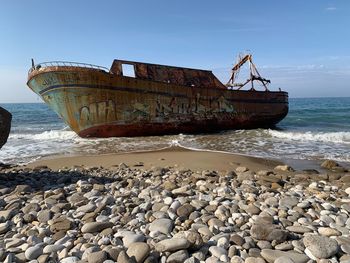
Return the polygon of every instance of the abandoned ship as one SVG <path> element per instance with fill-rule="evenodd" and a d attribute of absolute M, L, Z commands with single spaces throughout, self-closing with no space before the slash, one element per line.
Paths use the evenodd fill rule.
<path fill-rule="evenodd" d="M 102 137 L 141 136 L 186 133 L 199 133 L 233 129 L 244 129 L 264 127 L 272 127 L 283 119 L 288 114 L 288 93 L 283 91 L 270 91 L 267 87 L 270 81 L 261 77 L 253 62 L 250 54 L 239 56 L 237 63 L 233 68 L 230 79 L 226 85 L 222 84 L 211 71 L 122 60 L 114 60 L 110 69 L 89 64 L 54 61 L 35 65 L 33 60 L 28 75 L 27 85 L 47 103 L 65 122 L 72 130 L 82 137 Z M 238 72 L 245 62 L 249 63 L 250 77 L 243 83 L 236 83 Z M 256 90 L 253 83 L 258 82 L 263 86 L 265 90 Z"/>

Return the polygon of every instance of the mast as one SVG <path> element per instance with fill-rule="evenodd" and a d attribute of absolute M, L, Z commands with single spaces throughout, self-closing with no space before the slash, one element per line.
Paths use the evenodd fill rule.
<path fill-rule="evenodd" d="M 244 86 L 250 82 L 251 82 L 251 90 L 254 90 L 254 80 L 258 81 L 262 83 L 266 91 L 268 91 L 267 85 L 272 82 L 271 81 L 262 77 L 261 76 L 257 69 L 252 60 L 252 56 L 251 54 L 247 54 L 243 56 L 239 55 L 238 60 L 238 61 L 233 67 L 231 71 L 231 75 L 229 80 L 226 85 L 228 87 L 237 87 L 237 90 L 239 90 L 244 87 Z M 247 62 L 249 63 L 249 78 L 243 83 L 238 83 L 234 81 L 237 79 L 240 68 Z"/>

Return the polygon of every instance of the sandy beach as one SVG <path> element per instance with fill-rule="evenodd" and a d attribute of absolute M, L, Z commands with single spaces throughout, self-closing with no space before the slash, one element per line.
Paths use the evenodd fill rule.
<path fill-rule="evenodd" d="M 88 167 L 95 166 L 109 168 L 117 167 L 121 162 L 131 167 L 137 167 L 147 169 L 154 167 L 171 167 L 179 169 L 189 169 L 194 171 L 213 170 L 224 173 L 234 170 L 239 166 L 248 166 L 252 171 L 265 170 L 265 169 L 272 170 L 275 166 L 283 164 L 282 162 L 273 160 L 235 154 L 210 151 L 195 151 L 180 147 L 176 146 L 154 151 L 146 151 L 126 153 L 116 154 L 68 156 L 57 156 L 49 157 L 30 163 L 25 167 L 33 168 L 37 166 L 46 166 L 52 169 L 59 169 L 65 167 L 81 166 Z"/>

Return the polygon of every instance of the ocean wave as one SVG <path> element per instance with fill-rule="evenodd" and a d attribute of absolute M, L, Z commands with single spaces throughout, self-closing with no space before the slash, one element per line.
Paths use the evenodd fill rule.
<path fill-rule="evenodd" d="M 49 131 L 45 131 L 41 133 L 29 134 L 30 133 L 23 134 L 25 133 L 18 133 L 10 134 L 9 139 L 17 139 L 38 140 L 74 140 L 79 138 L 77 134 L 75 132 L 67 130 L 51 130 Z"/>
<path fill-rule="evenodd" d="M 289 132 L 272 130 L 268 130 L 268 133 L 273 137 L 281 139 L 296 141 L 311 141 L 320 142 L 333 143 L 350 144 L 350 132 L 313 132 L 309 131 L 305 132 Z"/>

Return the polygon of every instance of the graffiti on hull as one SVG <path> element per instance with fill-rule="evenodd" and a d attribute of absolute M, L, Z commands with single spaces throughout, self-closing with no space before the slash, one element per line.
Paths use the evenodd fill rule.
<path fill-rule="evenodd" d="M 220 113 L 234 114 L 235 112 L 233 105 L 228 102 L 223 96 L 213 99 L 205 100 L 200 98 L 202 97 L 198 93 L 194 99 L 186 99 L 174 97 L 166 100 L 158 96 L 157 99 L 149 104 L 137 102 L 132 102 L 128 104 L 120 105 L 111 100 L 91 103 L 89 105 L 81 107 L 79 113 L 81 125 L 112 122 L 116 121 L 127 122 L 138 120 L 151 121 L 152 119 L 156 120 L 167 119 L 174 117 L 196 117 L 200 118 L 206 116 L 211 115 L 215 116 Z"/>
<path fill-rule="evenodd" d="M 116 114 L 116 105 L 114 101 L 113 100 L 109 100 L 107 101 L 95 102 L 81 108 L 80 109 L 79 117 L 80 123 L 81 125 L 85 125 L 87 123 L 103 123 L 115 121 L 117 117 Z"/>

